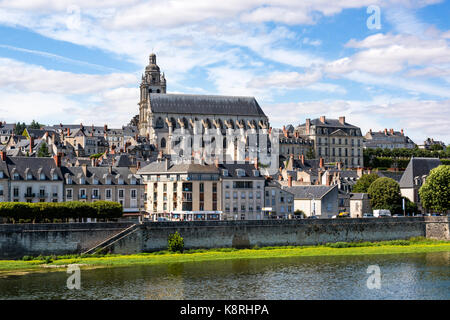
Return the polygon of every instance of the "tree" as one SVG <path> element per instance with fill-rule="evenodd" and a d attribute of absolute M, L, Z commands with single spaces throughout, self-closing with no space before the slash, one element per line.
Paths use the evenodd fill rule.
<path fill-rule="evenodd" d="M 357 181 L 353 188 L 352 192 L 359 193 L 367 193 L 370 186 L 373 182 L 379 178 L 379 177 L 376 173 L 372 173 L 370 174 L 366 174 L 361 176 Z"/>
<path fill-rule="evenodd" d="M 17 135 L 22 135 L 23 132 L 26 128 L 27 127 L 25 123 L 20 124 L 20 122 L 18 122 L 15 127 L 14 132 Z"/>
<path fill-rule="evenodd" d="M 433 144 L 432 146 L 431 144 L 430 150 L 435 151 L 443 150 L 444 149 L 442 145 L 438 144 Z"/>
<path fill-rule="evenodd" d="M 296 210 L 295 210 L 294 214 L 297 216 L 301 216 L 302 218 L 306 218 L 306 215 L 302 210 L 298 209 Z"/>
<path fill-rule="evenodd" d="M 401 197 L 399 184 L 394 180 L 390 178 L 384 177 L 383 178 L 379 178 L 372 183 L 368 189 L 368 193 L 370 200 L 371 205 L 373 209 L 389 209 L 393 213 L 401 213 Z"/>
<path fill-rule="evenodd" d="M 34 120 L 32 120 L 31 124 L 27 127 L 30 129 L 40 129 L 42 125 L 43 124 L 40 124 Z"/>
<path fill-rule="evenodd" d="M 421 201 L 422 205 L 424 208 L 439 212 L 447 212 L 450 208 L 450 165 L 441 165 L 429 171 L 431 172 L 426 179 L 425 182 L 419 190 L 419 194 Z"/>
<path fill-rule="evenodd" d="M 50 155 L 47 144 L 44 142 L 43 141 L 38 151 L 38 155 L 36 156 L 41 157 L 50 157 Z"/>
<path fill-rule="evenodd" d="M 306 154 L 306 159 L 314 159 L 315 157 L 315 153 L 313 148 L 310 148 Z"/>

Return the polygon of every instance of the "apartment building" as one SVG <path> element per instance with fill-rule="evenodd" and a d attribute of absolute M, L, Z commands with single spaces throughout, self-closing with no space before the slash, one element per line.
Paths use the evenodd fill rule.
<path fill-rule="evenodd" d="M 61 156 L 57 155 L 52 158 L 26 157 L 6 157 L 2 156 L 2 161 L 6 166 L 9 173 L 9 201 L 18 202 L 63 202 L 63 180 L 61 170 Z"/>
<path fill-rule="evenodd" d="M 407 136 L 404 134 L 404 130 L 398 131 L 394 131 L 394 129 L 389 129 L 389 130 L 385 128 L 384 131 L 375 132 L 370 129 L 366 134 L 364 138 L 364 148 L 375 149 L 379 148 L 386 149 L 406 148 L 411 149 L 415 148 L 415 143 Z"/>
<path fill-rule="evenodd" d="M 257 164 L 243 163 L 234 163 L 232 164 L 223 164 L 217 165 L 220 171 L 222 183 L 222 193 L 224 218 L 231 220 L 259 220 L 264 218 L 262 211 L 264 204 L 264 192 L 265 178 L 261 175 Z"/>
<path fill-rule="evenodd" d="M 137 175 L 128 167 L 98 167 L 85 165 L 75 167 L 63 167 L 61 168 L 64 179 L 64 201 L 75 201 L 94 202 L 100 200 L 119 202 L 124 207 L 124 213 L 131 212 L 140 212 L 144 206 L 145 196 L 145 187 L 141 180 L 141 178 Z"/>
<path fill-rule="evenodd" d="M 262 210 L 264 219 L 273 219 L 280 218 L 285 219 L 289 217 L 294 214 L 294 197 L 293 193 L 283 189 L 280 183 L 276 181 L 266 181 L 265 188 L 265 205 Z"/>
<path fill-rule="evenodd" d="M 324 157 L 325 162 L 341 162 L 346 167 L 356 167 L 363 166 L 363 137 L 359 127 L 347 123 L 343 116 L 338 119 L 327 119 L 324 115 L 317 119 L 306 119 L 306 122 L 296 128 L 300 136 L 309 138 L 313 140 L 316 158 Z"/>
<path fill-rule="evenodd" d="M 146 186 L 146 204 L 145 208 L 150 217 L 155 220 L 159 217 L 166 217 L 176 220 L 219 220 L 222 212 L 221 185 L 219 171 L 216 165 L 186 164 L 175 164 L 166 159 L 156 161 L 149 164 L 138 171 L 137 174 L 141 175 Z"/>

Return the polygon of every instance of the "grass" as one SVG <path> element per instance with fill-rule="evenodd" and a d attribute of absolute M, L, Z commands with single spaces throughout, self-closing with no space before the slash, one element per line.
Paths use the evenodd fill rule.
<path fill-rule="evenodd" d="M 125 255 L 110 254 L 104 255 L 99 254 L 89 255 L 76 255 L 25 257 L 21 260 L 0 260 L 0 274 L 22 271 L 30 272 L 46 270 L 50 267 L 62 267 L 72 264 L 81 264 L 82 268 L 124 266 L 142 264 L 146 265 L 220 260 L 239 259 L 254 259 L 313 256 L 364 255 L 385 254 L 418 253 L 450 251 L 450 241 L 436 240 L 421 238 L 412 238 L 408 240 L 398 240 L 374 242 L 339 242 L 313 246 L 288 246 L 266 247 L 256 247 L 249 249 L 221 248 L 215 249 L 193 249 L 175 253 L 167 251 L 163 251 Z"/>

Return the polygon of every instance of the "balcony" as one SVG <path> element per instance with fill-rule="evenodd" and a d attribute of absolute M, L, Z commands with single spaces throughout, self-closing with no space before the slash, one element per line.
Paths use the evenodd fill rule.
<path fill-rule="evenodd" d="M 79 194 L 78 197 L 78 199 L 87 199 L 87 195 L 85 194 Z"/>

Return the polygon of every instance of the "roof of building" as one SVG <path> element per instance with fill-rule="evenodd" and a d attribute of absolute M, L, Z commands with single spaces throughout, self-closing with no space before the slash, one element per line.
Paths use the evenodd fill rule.
<path fill-rule="evenodd" d="M 320 118 L 318 118 L 310 120 L 310 124 L 314 126 L 326 127 L 339 128 L 350 128 L 359 129 L 359 127 L 350 124 L 346 122 L 345 121 L 343 125 L 339 120 L 340 119 L 333 119 L 325 118 L 325 122 L 323 124 L 320 120 Z M 300 125 L 305 127 L 306 123 L 305 123 L 304 123 Z"/>
<path fill-rule="evenodd" d="M 166 173 L 219 173 L 218 168 L 214 165 L 189 164 L 175 164 L 171 162 L 167 159 L 162 161 L 155 161 L 141 168 L 138 172 L 138 174 Z"/>
<path fill-rule="evenodd" d="M 12 176 L 17 172 L 22 180 L 26 180 L 28 172 L 32 174 L 34 180 L 40 180 L 40 175 L 41 173 L 45 174 L 47 180 L 53 180 L 53 173 L 58 174 L 59 179 L 62 179 L 61 169 L 57 166 L 53 158 L 33 157 L 7 157 L 6 161 L 10 175 Z"/>
<path fill-rule="evenodd" d="M 199 114 L 208 115 L 236 115 L 259 116 L 267 117 L 266 116 L 254 97 L 225 96 L 205 95 L 173 94 L 158 94 L 150 93 L 150 104 L 152 112 L 157 113 Z"/>
<path fill-rule="evenodd" d="M 421 177 L 425 175 L 428 175 L 431 170 L 438 166 L 442 164 L 438 158 L 411 158 L 411 159 L 400 180 L 400 188 L 414 188 L 414 177 Z"/>
<path fill-rule="evenodd" d="M 221 170 L 221 174 L 224 179 L 250 179 L 248 178 L 257 179 L 264 179 L 259 170 L 255 168 L 254 164 L 246 163 L 223 163 L 218 165 L 220 170 Z M 244 174 L 243 176 L 238 175 L 238 170 L 242 170 Z M 227 170 L 227 175 L 224 175 L 224 170 Z"/>
<path fill-rule="evenodd" d="M 300 186 L 284 187 L 282 188 L 293 194 L 295 199 L 319 199 L 323 198 L 326 194 L 335 188 L 337 188 L 337 186 L 324 186 L 309 185 L 305 186 Z"/>
<path fill-rule="evenodd" d="M 367 193 L 350 193 L 350 200 L 364 200 L 369 198 Z"/>
<path fill-rule="evenodd" d="M 119 167 L 98 167 L 86 166 L 86 176 L 84 173 L 84 169 L 81 165 L 76 167 L 61 167 L 61 170 L 65 178 L 70 176 L 72 179 L 72 184 L 80 184 L 80 177 L 85 179 L 85 184 L 94 184 L 94 178 L 96 179 L 99 185 L 106 184 L 119 184 L 118 178 L 121 177 L 124 185 L 135 184 L 139 184 L 140 177 L 132 172 L 129 168 Z M 110 179 L 110 183 L 106 183 L 106 178 Z M 131 183 L 133 178 L 136 183 Z"/>

